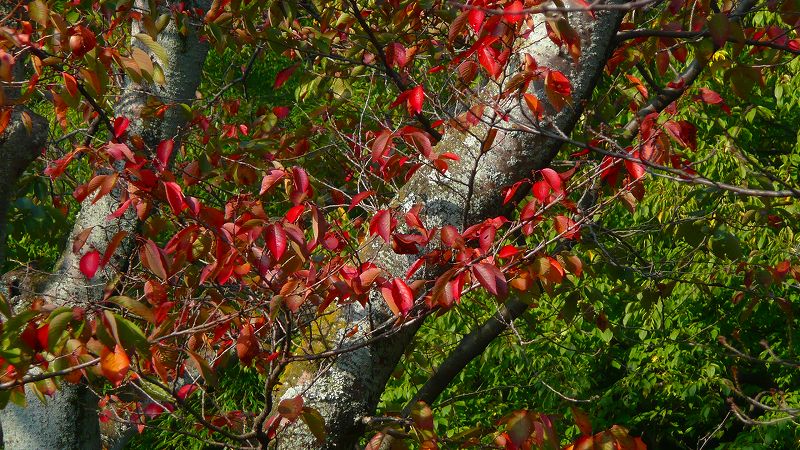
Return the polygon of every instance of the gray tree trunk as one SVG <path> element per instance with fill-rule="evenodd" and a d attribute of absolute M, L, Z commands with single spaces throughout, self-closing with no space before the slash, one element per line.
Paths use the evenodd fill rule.
<path fill-rule="evenodd" d="M 522 132 L 497 133 L 493 150 L 482 154 L 480 141 L 474 137 L 449 131 L 438 145 L 439 151 L 452 151 L 461 157 L 460 161 L 451 165 L 446 177 L 432 170 L 420 170 L 402 190 L 397 200 L 399 206 L 408 209 L 414 204 L 423 204 L 427 227 L 453 225 L 461 229 L 502 213 L 502 188 L 531 175 L 532 171 L 546 167 L 556 155 L 561 142 L 535 134 Z M 389 338 L 344 354 L 310 381 L 291 388 L 284 394 L 284 398 L 302 394 L 307 404 L 319 410 L 326 422 L 328 437 L 324 444 L 318 443 L 303 424 L 295 424 L 279 439 L 278 449 L 353 449 L 364 431 L 360 418 L 373 414 L 389 377 L 418 328 L 419 324 L 410 326 Z M 578 64 L 574 64 L 572 58 L 546 37 L 543 23 L 539 23 L 518 54 L 531 53 L 540 65 L 561 71 L 570 79 L 573 89 L 573 107 L 568 107 L 552 117 L 550 125 L 541 125 L 548 131 L 569 134 L 582 113 L 584 103 L 590 99 L 610 53 L 612 43 L 623 14 L 615 12 L 598 12 L 596 20 L 583 12 L 569 14 L 569 23 L 580 33 L 583 53 Z M 365 309 L 357 303 L 344 308 L 340 319 L 348 324 L 342 328 L 348 330 L 358 323 L 360 330 L 370 331 L 372 324 L 380 324 L 393 317 L 381 298 L 376 300 Z M 396 255 L 389 249 L 383 248 L 377 251 L 373 260 L 380 266 L 400 277 L 414 260 Z M 533 126 L 525 117 L 519 105 L 504 104 L 504 108 L 511 108 L 512 123 L 526 123 Z M 366 339 L 363 332 L 348 338 L 342 337 L 343 347 L 356 345 Z M 532 88 L 540 99 L 546 99 L 541 84 Z"/>
<path fill-rule="evenodd" d="M 178 138 L 180 129 L 186 122 L 179 108 L 169 108 L 162 119 L 142 120 L 141 112 L 150 96 L 164 103 L 193 103 L 209 45 L 198 39 L 198 30 L 192 26 L 188 35 L 182 36 L 173 21 L 159 35 L 157 40 L 167 52 L 169 62 L 163 67 L 166 83 L 162 86 L 129 82 L 123 91 L 114 111 L 114 115 L 130 118 L 129 135 L 140 135 L 149 148 L 154 149 L 160 141 L 171 138 Z M 70 386 L 62 385 L 54 398 L 43 406 L 34 395 L 29 395 L 26 409 L 10 405 L 1 414 L 5 448 L 9 450 L 98 449 L 101 445 L 96 406 L 97 401 L 85 386 Z M 79 268 L 80 255 L 74 255 L 70 244 L 81 231 L 93 227 L 84 249 L 92 246 L 102 253 L 118 231 L 134 231 L 139 223 L 132 208 L 119 219 L 105 220 L 107 216 L 119 207 L 122 188 L 118 187 L 94 204 L 90 195 L 82 204 L 65 250 L 51 278 L 41 295 L 49 301 L 59 305 L 85 305 L 101 300 L 104 286 L 115 272 L 111 267 L 100 271 L 90 280 L 86 280 Z M 122 244 L 109 266 L 124 269 L 133 246 Z M 206 11 L 211 0 L 202 0 L 195 3 Z M 148 1 L 137 0 L 136 6 L 144 10 L 148 9 Z M 133 23 L 133 34 L 138 33 L 138 23 Z"/>

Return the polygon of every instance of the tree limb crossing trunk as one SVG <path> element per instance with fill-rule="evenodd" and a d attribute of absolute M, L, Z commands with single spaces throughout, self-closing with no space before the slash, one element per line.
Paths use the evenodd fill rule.
<path fill-rule="evenodd" d="M 401 191 L 396 201 L 406 209 L 415 204 L 424 204 L 427 227 L 441 226 L 447 224 L 462 228 L 502 213 L 502 188 L 530 175 L 532 171 L 547 167 L 558 151 L 561 142 L 540 136 L 521 132 L 498 133 L 493 150 L 482 154 L 480 140 L 449 131 L 437 146 L 456 153 L 462 159 L 451 166 L 446 179 L 433 170 L 420 170 Z M 289 389 L 283 398 L 302 394 L 307 404 L 318 409 L 326 421 L 329 436 L 322 449 L 353 449 L 363 432 L 361 418 L 374 412 L 389 377 L 420 324 L 415 324 L 386 339 L 342 355 L 312 383 L 302 384 Z M 581 37 L 583 53 L 577 65 L 546 37 L 543 23 L 538 24 L 517 56 L 529 53 L 535 57 L 539 65 L 562 71 L 572 82 L 574 107 L 567 107 L 553 117 L 552 124 L 564 133 L 569 133 L 580 117 L 584 102 L 589 100 L 605 65 L 623 13 L 619 11 L 598 12 L 596 20 L 583 12 L 569 14 L 569 21 Z M 370 324 L 379 324 L 393 316 L 381 299 L 375 299 L 366 309 L 355 303 L 344 307 L 341 319 L 347 321 L 344 330 L 349 330 L 358 324 L 360 330 L 370 330 Z M 317 449 L 320 445 L 302 424 L 295 424 L 281 437 L 277 448 L 284 449 Z M 379 266 L 401 277 L 414 260 L 398 255 L 383 247 L 373 259 Z M 362 332 L 341 340 L 345 348 L 366 339 Z M 523 123 L 527 121 L 518 105 L 511 113 L 513 119 Z M 541 86 L 533 86 L 540 99 L 546 98 Z"/>

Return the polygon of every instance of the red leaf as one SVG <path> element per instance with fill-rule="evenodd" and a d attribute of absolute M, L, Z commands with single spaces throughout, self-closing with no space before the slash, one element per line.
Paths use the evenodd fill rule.
<path fill-rule="evenodd" d="M 105 266 L 109 261 L 116 249 L 129 232 L 122 230 L 115 234 L 108 245 L 100 262 L 100 266 Z"/>
<path fill-rule="evenodd" d="M 81 231 L 75 238 L 73 242 L 72 249 L 73 253 L 78 254 L 80 250 L 84 245 L 92 231 L 93 227 L 89 227 Z"/>
<path fill-rule="evenodd" d="M 389 129 L 384 129 L 379 132 L 375 138 L 372 143 L 371 150 L 371 155 L 372 161 L 378 162 L 386 155 L 387 151 L 390 147 L 392 140 L 393 134 Z"/>
<path fill-rule="evenodd" d="M 90 279 L 94 277 L 99 267 L 100 259 L 100 254 L 95 248 L 93 250 L 87 253 L 80 259 L 79 266 L 80 270 L 87 279 Z"/>
<path fill-rule="evenodd" d="M 497 57 L 492 48 L 488 46 L 482 46 L 478 51 L 478 60 L 480 64 L 484 67 L 487 72 L 491 77 L 495 78 L 500 74 L 501 68 L 497 62 Z"/>
<path fill-rule="evenodd" d="M 109 143 L 106 147 L 106 152 L 115 160 L 120 160 L 124 158 L 132 162 L 136 162 L 134 156 L 130 149 L 126 144 L 122 143 Z"/>
<path fill-rule="evenodd" d="M 421 132 L 411 132 L 406 135 L 406 141 L 408 142 L 427 159 L 431 159 L 433 156 L 433 149 L 430 140 L 426 134 Z"/>
<path fill-rule="evenodd" d="M 494 295 L 501 297 L 505 297 L 507 295 L 508 291 L 507 281 L 502 273 L 495 265 L 487 263 L 477 263 L 471 269 L 473 274 L 481 285 L 488 291 Z"/>
<path fill-rule="evenodd" d="M 184 401 L 199 387 L 195 384 L 187 384 L 179 388 L 175 395 L 179 400 Z"/>
<path fill-rule="evenodd" d="M 287 247 L 287 238 L 284 228 L 278 223 L 273 223 L 268 226 L 265 231 L 265 237 L 268 248 L 276 261 L 281 259 Z"/>
<path fill-rule="evenodd" d="M 517 191 L 520 186 L 522 185 L 523 181 L 519 181 L 515 183 L 512 186 L 505 189 L 504 198 L 503 204 L 505 205 L 506 204 L 513 198 Z"/>
<path fill-rule="evenodd" d="M 696 150 L 696 128 L 690 123 L 686 121 L 680 121 L 678 122 L 670 120 L 664 123 L 665 128 L 670 135 L 680 144 L 685 147 Z"/>
<path fill-rule="evenodd" d="M 523 9 L 522 1 L 516 0 L 504 8 L 504 13 L 503 17 L 508 23 L 513 24 L 523 20 L 525 18 L 525 14 L 521 12 Z"/>
<path fill-rule="evenodd" d="M 471 9 L 468 14 L 468 18 L 467 19 L 470 25 L 473 29 L 475 33 L 479 32 L 484 20 L 485 16 L 485 12 L 479 9 Z"/>
<path fill-rule="evenodd" d="M 390 65 L 402 68 L 408 63 L 407 51 L 405 47 L 399 43 L 395 42 L 388 45 L 386 51 L 386 55 L 389 65 Z"/>
<path fill-rule="evenodd" d="M 174 142 L 171 138 L 160 142 L 157 147 L 156 153 L 157 159 L 157 167 L 161 170 L 166 169 L 168 163 L 172 152 L 174 147 Z"/>
<path fill-rule="evenodd" d="M 294 181 L 295 189 L 300 192 L 308 194 L 309 192 L 309 181 L 308 176 L 304 169 L 298 166 L 293 166 L 292 170 Z"/>
<path fill-rule="evenodd" d="M 143 265 L 147 268 L 154 274 L 163 280 L 167 279 L 167 273 L 160 250 L 152 240 L 147 239 L 140 252 Z"/>
<path fill-rule="evenodd" d="M 497 230 L 492 226 L 486 226 L 479 232 L 479 247 L 483 252 L 487 252 L 488 250 L 494 242 Z"/>
<path fill-rule="evenodd" d="M 497 256 L 501 258 L 509 258 L 519 253 L 519 248 L 518 250 L 515 246 L 509 245 L 505 245 L 500 251 Z"/>
<path fill-rule="evenodd" d="M 62 73 L 65 87 L 67 91 L 71 97 L 77 97 L 79 94 L 77 82 L 75 78 L 71 75 L 66 72 Z"/>
<path fill-rule="evenodd" d="M 554 225 L 557 233 L 567 239 L 579 239 L 580 237 L 579 227 L 576 226 L 575 222 L 571 219 L 563 215 L 559 215 L 554 218 Z"/>
<path fill-rule="evenodd" d="M 561 177 L 553 169 L 549 168 L 545 168 L 541 170 L 541 174 L 548 184 L 552 190 L 558 194 L 563 193 L 562 182 Z"/>
<path fill-rule="evenodd" d="M 118 117 L 114 119 L 113 131 L 115 139 L 118 139 L 124 134 L 128 127 L 130 122 L 128 118 L 124 117 Z"/>
<path fill-rule="evenodd" d="M 545 203 L 548 197 L 550 192 L 550 188 L 546 181 L 542 180 L 543 181 L 538 181 L 533 185 L 532 190 L 534 197 L 542 203 Z"/>
<path fill-rule="evenodd" d="M 286 213 L 284 218 L 287 222 L 291 223 L 295 223 L 300 216 L 305 211 L 305 205 L 301 204 L 292 207 Z"/>
<path fill-rule="evenodd" d="M 379 210 L 371 220 L 370 225 L 370 235 L 378 234 L 388 244 L 390 241 L 390 237 L 392 225 L 391 210 Z"/>
<path fill-rule="evenodd" d="M 544 114 L 544 106 L 534 94 L 525 93 L 523 97 L 529 109 L 533 115 L 537 119 L 541 119 Z"/>
<path fill-rule="evenodd" d="M 646 172 L 644 165 L 640 163 L 632 161 L 626 159 L 624 162 L 626 168 L 630 175 L 633 180 L 637 180 L 642 177 L 643 177 Z M 640 156 L 638 151 L 636 151 L 631 155 L 639 159 Z"/>
<path fill-rule="evenodd" d="M 272 89 L 279 89 L 288 79 L 299 66 L 299 64 L 294 65 L 280 71 L 276 76 L 274 84 Z"/>
<path fill-rule="evenodd" d="M 186 206 L 181 188 L 177 183 L 173 182 L 164 182 L 164 184 L 167 200 L 171 207 L 173 212 L 176 216 L 179 215 Z"/>
<path fill-rule="evenodd" d="M 424 91 L 422 85 L 418 85 L 409 91 L 408 100 L 408 106 L 410 114 L 417 114 L 421 113 L 423 107 L 424 99 Z"/>
<path fill-rule="evenodd" d="M 570 407 L 574 420 L 580 431 L 584 436 L 592 436 L 592 428 L 591 423 L 586 413 L 580 409 L 575 407 Z"/>
<path fill-rule="evenodd" d="M 550 102 L 556 110 L 561 110 L 566 104 L 571 103 L 571 84 L 562 72 L 550 70 L 545 77 L 545 91 Z"/>
<path fill-rule="evenodd" d="M 387 282 L 381 289 L 381 292 L 388 305 L 395 315 L 404 316 L 410 311 L 414 304 L 414 294 L 410 287 L 400 278 L 394 278 L 391 282 Z"/>
<path fill-rule="evenodd" d="M 262 181 L 260 190 L 259 195 L 262 195 L 270 190 L 279 180 L 285 176 L 285 172 L 283 170 L 275 169 L 271 169 L 267 175 L 265 175 Z"/>
<path fill-rule="evenodd" d="M 375 192 L 371 190 L 367 191 L 361 192 L 353 196 L 353 197 L 349 206 L 348 211 L 349 212 L 361 202 L 368 197 L 374 194 Z"/>

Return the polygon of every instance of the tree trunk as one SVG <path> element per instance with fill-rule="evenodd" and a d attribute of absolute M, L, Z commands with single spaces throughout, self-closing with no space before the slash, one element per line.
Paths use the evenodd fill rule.
<path fill-rule="evenodd" d="M 159 35 L 157 40 L 168 54 L 168 64 L 163 67 L 166 81 L 163 86 L 137 84 L 130 81 L 124 88 L 114 112 L 116 117 L 125 116 L 131 121 L 128 130 L 130 136 L 139 135 L 153 152 L 160 141 L 179 137 L 179 131 L 186 121 L 180 108 L 169 108 L 161 119 L 142 120 L 141 112 L 150 96 L 163 103 L 193 103 L 208 49 L 207 43 L 199 41 L 197 28 L 191 27 L 187 36 L 182 35 L 172 21 Z M 29 393 L 27 408 L 10 405 L 1 413 L 5 448 L 9 450 L 64 449 L 93 449 L 101 446 L 96 407 L 97 402 L 85 386 L 63 386 L 46 405 L 41 405 L 37 398 Z M 102 253 L 118 231 L 134 231 L 140 223 L 132 207 L 119 219 L 106 220 L 108 216 L 118 208 L 123 187 L 118 186 L 109 194 L 92 204 L 93 196 L 89 196 L 82 204 L 65 250 L 42 295 L 47 300 L 58 305 L 85 305 L 101 300 L 104 287 L 118 268 L 124 271 L 133 246 L 131 242 L 121 245 L 108 268 L 100 271 L 90 280 L 86 280 L 79 268 L 80 255 L 75 255 L 71 249 L 71 243 L 80 232 L 92 226 L 92 231 L 83 249 L 93 247 Z M 149 6 L 147 0 L 137 0 L 136 6 L 146 11 Z M 208 10 L 211 0 L 197 1 L 199 7 Z M 132 34 L 138 33 L 138 23 L 134 22 Z M 144 50 L 149 52 L 146 47 L 134 41 Z"/>
<path fill-rule="evenodd" d="M 502 188 L 531 175 L 532 171 L 546 167 L 558 152 L 561 142 L 538 134 L 521 132 L 498 133 L 492 150 L 482 154 L 480 141 L 472 136 L 449 131 L 438 145 L 440 151 L 452 151 L 462 159 L 450 167 L 446 177 L 434 171 L 421 169 L 401 191 L 395 205 L 407 209 L 416 204 L 423 204 L 426 227 L 453 225 L 463 230 L 468 226 L 503 213 Z M 361 418 L 374 412 L 388 378 L 419 327 L 417 322 L 386 339 L 339 356 L 333 364 L 312 381 L 291 388 L 282 396 L 286 398 L 301 394 L 309 405 L 319 410 L 326 422 L 328 437 L 323 449 L 350 449 L 355 447 L 363 432 Z M 519 57 L 527 53 L 533 55 L 539 65 L 563 72 L 573 84 L 573 105 L 552 116 L 550 125 L 539 124 L 546 131 L 569 134 L 582 113 L 583 106 L 591 97 L 611 50 L 611 45 L 623 15 L 620 11 L 597 12 L 596 20 L 584 12 L 569 13 L 569 21 L 581 37 L 582 55 L 577 65 L 545 35 L 544 23 L 539 22 L 520 50 Z M 359 330 L 372 330 L 372 324 L 380 324 L 392 319 L 392 314 L 379 297 L 364 309 L 357 303 L 343 307 L 341 320 L 346 322 L 342 334 L 359 323 Z M 295 424 L 279 440 L 278 449 L 313 449 L 321 447 L 303 424 Z M 402 276 L 414 259 L 394 254 L 390 249 L 384 247 L 376 251 L 373 262 L 397 276 Z M 509 99 L 499 109 L 510 110 L 511 123 L 525 123 L 535 128 L 524 115 L 516 99 Z M 342 347 L 348 347 L 364 341 L 365 333 L 361 332 L 349 338 L 341 337 Z M 547 99 L 540 84 L 532 87 L 540 99 Z"/>
<path fill-rule="evenodd" d="M 13 108 L 12 116 L 7 127 L 0 136 L 0 190 L 0 269 L 6 264 L 7 215 L 11 204 L 15 198 L 15 187 L 18 179 L 29 165 L 40 155 L 48 137 L 48 123 L 43 117 L 21 106 Z M 22 118 L 25 113 L 31 118 L 32 127 L 29 131 L 26 127 Z"/>

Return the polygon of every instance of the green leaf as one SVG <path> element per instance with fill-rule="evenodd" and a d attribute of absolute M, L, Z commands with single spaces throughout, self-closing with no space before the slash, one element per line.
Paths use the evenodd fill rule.
<path fill-rule="evenodd" d="M 143 44 L 158 58 L 159 62 L 163 65 L 167 65 L 169 62 L 167 53 L 163 46 L 162 46 L 149 35 L 145 33 L 139 33 L 134 36 Z"/>
<path fill-rule="evenodd" d="M 146 305 L 133 298 L 126 296 L 115 296 L 108 299 L 108 301 L 116 304 L 130 311 L 151 323 L 155 323 L 155 316 L 152 310 Z"/>
<path fill-rule="evenodd" d="M 48 331 L 48 350 L 53 353 L 55 353 L 55 347 L 61 339 L 66 329 L 73 317 L 73 312 L 71 308 L 65 307 L 63 308 L 58 308 L 51 313 L 48 319 L 49 328 Z"/>
<path fill-rule="evenodd" d="M 132 322 L 114 313 L 120 344 L 128 351 L 135 350 L 139 353 L 145 355 L 149 355 L 150 351 L 149 349 L 150 345 L 148 339 L 139 327 Z"/>
<path fill-rule="evenodd" d="M 205 359 L 196 353 L 186 349 L 186 352 L 189 356 L 200 373 L 203 379 L 210 385 L 216 385 L 218 380 L 216 375 L 213 370 Z"/>
<path fill-rule="evenodd" d="M 309 428 L 311 432 L 320 443 L 325 440 L 327 433 L 325 427 L 324 417 L 315 409 L 310 407 L 303 407 L 301 418 Z"/>

